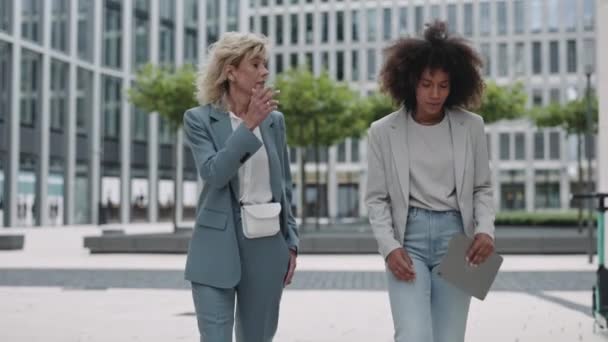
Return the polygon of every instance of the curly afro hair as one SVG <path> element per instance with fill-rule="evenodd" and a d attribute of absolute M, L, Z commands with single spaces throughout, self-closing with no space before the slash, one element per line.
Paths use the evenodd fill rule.
<path fill-rule="evenodd" d="M 409 37 L 400 39 L 385 49 L 386 59 L 380 73 L 380 84 L 381 90 L 391 96 L 395 102 L 405 107 L 409 111 L 416 110 L 416 88 L 424 70 L 442 70 L 450 76 L 450 92 L 445 102 L 445 107 L 450 108 L 454 107 L 473 108 L 479 104 L 484 88 L 484 83 L 480 71 L 483 65 L 480 55 L 473 49 L 468 41 L 460 37 L 452 36 L 448 33 L 446 23 L 441 21 L 437 21 L 426 25 L 423 38 L 417 38 Z"/>

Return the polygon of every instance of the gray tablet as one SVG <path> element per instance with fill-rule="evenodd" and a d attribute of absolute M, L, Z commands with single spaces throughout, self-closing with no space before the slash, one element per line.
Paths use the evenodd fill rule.
<path fill-rule="evenodd" d="M 503 259 L 499 254 L 493 253 L 487 258 L 485 262 L 475 267 L 469 265 L 465 258 L 466 253 L 472 241 L 471 239 L 462 234 L 458 234 L 453 237 L 449 243 L 448 250 L 441 262 L 438 269 L 438 273 L 441 277 L 454 286 L 475 297 L 481 300 L 485 298 L 495 278 L 502 263 Z"/>

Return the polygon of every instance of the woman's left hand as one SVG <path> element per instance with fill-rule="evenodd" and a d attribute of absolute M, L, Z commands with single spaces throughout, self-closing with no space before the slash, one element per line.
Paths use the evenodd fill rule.
<path fill-rule="evenodd" d="M 290 255 L 288 269 L 284 279 L 284 286 L 291 284 L 294 274 L 296 266 L 296 264 L 297 252 L 291 249 L 289 251 Z"/>
<path fill-rule="evenodd" d="M 494 251 L 494 241 L 492 237 L 485 233 L 476 234 L 472 243 L 467 253 L 467 261 L 474 266 L 476 266 L 484 262 Z"/>

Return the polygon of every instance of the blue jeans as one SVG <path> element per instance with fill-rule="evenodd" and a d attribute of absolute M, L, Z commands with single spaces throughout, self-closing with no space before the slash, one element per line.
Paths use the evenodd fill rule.
<path fill-rule="evenodd" d="M 446 282 L 437 275 L 437 268 L 442 258 L 447 251 L 448 244 L 452 236 L 464 231 L 459 211 L 434 211 L 412 207 L 408 210 L 408 216 L 404 242 L 404 247 L 412 260 L 416 276 L 414 281 L 408 282 L 399 280 L 387 269 L 388 286 L 390 303 L 395 331 L 395 342 L 457 342 L 464 341 L 466 324 L 470 301 L 470 296 Z"/>

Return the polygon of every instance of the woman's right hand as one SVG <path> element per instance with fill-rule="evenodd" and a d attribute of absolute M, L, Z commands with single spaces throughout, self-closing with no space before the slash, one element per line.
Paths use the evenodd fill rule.
<path fill-rule="evenodd" d="M 264 88 L 256 85 L 256 87 L 252 89 L 252 95 L 247 112 L 243 118 L 245 125 L 251 130 L 255 129 L 270 113 L 278 108 L 278 101 L 272 98 L 279 92 L 275 91 L 271 88 Z"/>
<path fill-rule="evenodd" d="M 398 248 L 389 253 L 386 259 L 388 268 L 393 274 L 397 279 L 404 281 L 413 281 L 415 278 L 415 272 L 413 263 L 407 252 L 404 248 Z"/>

